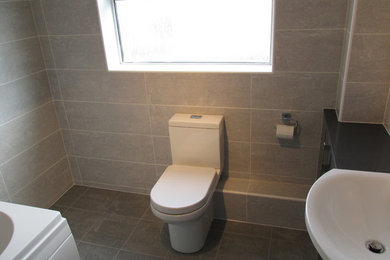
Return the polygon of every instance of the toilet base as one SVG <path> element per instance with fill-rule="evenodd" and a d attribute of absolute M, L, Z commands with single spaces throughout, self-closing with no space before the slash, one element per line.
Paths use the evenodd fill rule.
<path fill-rule="evenodd" d="M 172 248 L 182 253 L 193 253 L 201 250 L 205 243 L 213 218 L 213 200 L 211 200 L 206 210 L 203 215 L 196 219 L 189 221 L 178 223 L 168 223 L 169 233 Z"/>

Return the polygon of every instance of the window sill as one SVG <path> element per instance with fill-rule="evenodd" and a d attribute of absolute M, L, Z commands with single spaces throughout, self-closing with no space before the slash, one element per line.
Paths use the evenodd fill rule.
<path fill-rule="evenodd" d="M 119 64 L 108 64 L 108 71 L 124 71 L 163 72 L 225 72 L 229 73 L 262 72 L 266 73 L 268 72 L 272 72 L 272 65 L 256 64 L 135 64 L 125 63 Z"/>

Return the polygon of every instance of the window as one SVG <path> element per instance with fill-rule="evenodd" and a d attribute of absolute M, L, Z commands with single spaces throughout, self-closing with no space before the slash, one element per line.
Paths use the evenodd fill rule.
<path fill-rule="evenodd" d="M 99 10 L 107 61 L 109 70 L 158 71 L 207 71 L 248 72 L 257 71 L 270 72 L 272 67 L 273 0 L 98 0 Z"/>

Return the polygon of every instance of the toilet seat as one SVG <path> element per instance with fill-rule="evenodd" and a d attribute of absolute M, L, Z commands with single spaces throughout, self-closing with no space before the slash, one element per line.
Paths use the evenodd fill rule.
<path fill-rule="evenodd" d="M 213 193 L 214 188 L 218 180 L 219 176 L 215 168 L 177 165 L 170 165 L 164 172 L 151 191 L 151 204 L 153 208 L 163 213 L 175 215 L 189 213 L 202 207 L 207 202 L 209 195 Z"/>

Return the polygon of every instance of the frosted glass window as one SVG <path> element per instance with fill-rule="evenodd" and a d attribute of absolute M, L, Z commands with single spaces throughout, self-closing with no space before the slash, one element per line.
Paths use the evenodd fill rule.
<path fill-rule="evenodd" d="M 272 13 L 273 4 L 272 0 L 114 0 L 118 34 L 121 52 L 122 61 L 126 63 L 183 63 L 196 64 L 200 63 L 213 64 L 271 64 L 272 56 Z"/>

